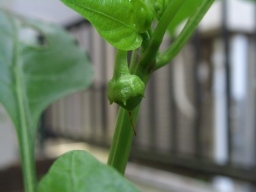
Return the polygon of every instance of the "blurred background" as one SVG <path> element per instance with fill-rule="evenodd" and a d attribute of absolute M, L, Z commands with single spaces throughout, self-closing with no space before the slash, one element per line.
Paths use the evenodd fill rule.
<path fill-rule="evenodd" d="M 256 191 L 256 40 L 256 2 L 243 0 L 218 0 L 213 5 L 188 43 L 172 63 L 156 72 L 151 78 L 142 104 L 130 159 L 126 174 L 142 191 L 153 192 L 252 192 Z M 43 19 L 63 26 L 75 36 L 79 45 L 87 51 L 94 67 L 95 72 L 94 83 L 89 89 L 66 97 L 51 105 L 42 116 L 39 129 L 36 152 L 38 171 L 39 175 L 43 175 L 48 169 L 54 159 L 64 152 L 74 149 L 84 149 L 92 153 L 102 161 L 106 162 L 108 151 L 111 142 L 118 106 L 109 104 L 106 95 L 106 86 L 108 81 L 112 76 L 115 50 L 101 38 L 89 23 L 73 11 L 66 7 L 58 0 L 10 0 L 1 2 L 0 6 L 14 11 L 19 14 Z M 0 105 L 0 192 L 19 192 L 22 187 L 22 183 L 19 165 L 19 155 L 15 132 L 9 118 Z M 172 41 L 166 36 L 162 48 L 166 48 Z"/>

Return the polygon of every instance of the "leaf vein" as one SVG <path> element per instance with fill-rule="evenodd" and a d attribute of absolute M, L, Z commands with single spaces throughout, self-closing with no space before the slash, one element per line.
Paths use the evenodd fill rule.
<path fill-rule="evenodd" d="M 123 25 L 124 26 L 133 30 L 135 30 L 135 28 L 133 28 L 125 23 L 125 22 L 122 21 L 110 16 L 111 15 L 108 15 L 103 12 L 98 11 L 94 9 L 92 9 L 88 7 L 86 7 L 82 5 L 78 4 L 75 2 L 69 2 L 72 4 L 77 7 L 81 9 L 87 10 L 93 13 L 96 13 L 107 18 Z"/>

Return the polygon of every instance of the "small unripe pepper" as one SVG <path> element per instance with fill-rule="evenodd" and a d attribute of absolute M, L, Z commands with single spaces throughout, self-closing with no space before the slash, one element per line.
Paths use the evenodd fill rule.
<path fill-rule="evenodd" d="M 109 81 L 107 89 L 107 96 L 110 102 L 110 104 L 115 103 L 116 103 L 125 109 L 129 111 L 132 111 L 141 101 L 144 96 L 145 86 L 144 82 L 137 76 L 135 75 L 131 75 L 128 68 L 127 57 L 127 51 L 117 50 L 115 62 L 114 74 L 112 79 Z"/>

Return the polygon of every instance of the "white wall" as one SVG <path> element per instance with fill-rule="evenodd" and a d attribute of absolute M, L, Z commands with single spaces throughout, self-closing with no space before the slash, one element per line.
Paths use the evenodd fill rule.
<path fill-rule="evenodd" d="M 0 5 L 7 7 L 17 12 L 28 16 L 37 17 L 57 23 L 63 24 L 67 24 L 81 17 L 76 13 L 72 10 L 66 6 L 59 0 L 1 0 Z M 247 31 L 251 31 L 255 28 L 255 24 L 254 20 L 255 16 L 254 9 L 254 4 L 249 1 L 243 0 L 228 0 L 229 11 L 228 12 L 228 21 L 230 29 L 234 30 Z M 201 28 L 206 31 L 221 27 L 221 0 L 216 0 L 216 1 L 207 14 L 203 20 L 201 24 Z"/>
<path fill-rule="evenodd" d="M 77 13 L 66 6 L 59 0 L 7 0 L 1 0 L 0 2 L 0 6 L 13 10 L 19 14 L 24 15 L 31 17 L 41 18 L 41 19 L 52 22 L 62 24 L 67 24 L 77 20 L 77 19 L 81 18 Z"/>

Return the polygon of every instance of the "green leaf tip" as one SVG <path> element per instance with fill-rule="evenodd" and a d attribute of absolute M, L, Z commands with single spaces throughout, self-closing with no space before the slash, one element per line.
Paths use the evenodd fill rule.
<path fill-rule="evenodd" d="M 99 162 L 98 160 L 91 155 L 85 151 L 80 150 L 76 150 L 64 154 L 56 160 L 50 169 L 48 173 L 44 176 L 39 185 L 38 192 L 104 192 L 139 192 L 134 186 L 116 171 L 116 170 L 109 166 Z"/>

